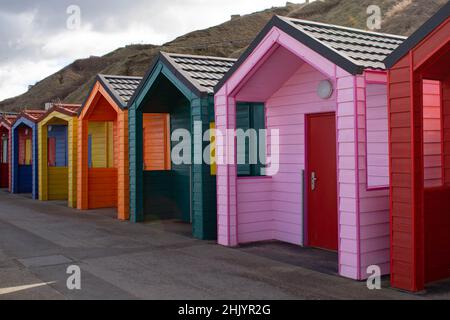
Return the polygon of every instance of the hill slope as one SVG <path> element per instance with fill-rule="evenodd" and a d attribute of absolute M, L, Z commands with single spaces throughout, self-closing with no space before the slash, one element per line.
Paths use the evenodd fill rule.
<path fill-rule="evenodd" d="M 78 60 L 54 74 L 39 82 L 23 95 L 0 102 L 0 110 L 7 111 L 16 111 L 26 108 L 43 108 L 45 102 L 60 100 L 70 103 L 82 103 L 97 73 L 139 76 L 144 75 L 151 62 L 160 50 L 171 52 L 232 57 L 239 56 L 271 17 L 275 14 L 365 29 L 367 17 L 366 9 L 369 5 L 376 4 L 380 6 L 384 15 L 381 32 L 409 35 L 440 8 L 448 0 L 326 0 L 314 2 L 308 5 L 296 4 L 288 4 L 284 7 L 273 8 L 252 14 L 236 18 L 217 26 L 187 34 L 161 46 L 147 45 L 131 45 L 116 50 L 102 57 L 94 57 Z"/>

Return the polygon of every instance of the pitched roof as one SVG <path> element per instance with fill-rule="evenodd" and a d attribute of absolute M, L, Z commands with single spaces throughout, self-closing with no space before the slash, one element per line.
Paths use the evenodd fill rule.
<path fill-rule="evenodd" d="M 35 123 L 39 121 L 41 118 L 46 112 L 45 110 L 24 110 L 19 114 L 14 122 L 18 121 L 21 118 L 26 118 L 31 121 Z"/>
<path fill-rule="evenodd" d="M 17 117 L 17 115 L 7 114 L 2 114 L 0 117 L 0 122 L 2 122 L 6 124 L 9 127 L 13 124 Z"/>
<path fill-rule="evenodd" d="M 45 112 L 45 114 L 41 116 L 41 118 L 45 118 L 46 117 L 51 113 L 55 111 L 57 111 L 70 116 L 77 116 L 80 109 L 81 109 L 81 105 L 77 104 L 70 104 L 59 103 L 55 104 Z"/>
<path fill-rule="evenodd" d="M 391 68 L 393 66 L 403 57 L 411 50 L 415 47 L 447 19 L 449 18 L 450 14 L 450 2 L 447 2 L 439 11 L 426 22 L 415 32 L 385 59 L 384 63 L 386 64 L 387 68 Z"/>
<path fill-rule="evenodd" d="M 98 79 L 103 85 L 110 95 L 121 108 L 126 108 L 129 101 L 138 87 L 143 77 L 120 76 L 114 75 L 105 75 L 99 74 Z"/>
<path fill-rule="evenodd" d="M 214 87 L 235 63 L 237 59 L 207 56 L 180 54 L 160 52 L 151 65 L 139 87 L 129 102 L 129 106 L 132 104 L 147 81 L 151 76 L 156 66 L 161 62 L 176 75 L 179 80 L 198 96 L 211 95 L 214 93 Z"/>
<path fill-rule="evenodd" d="M 407 37 L 373 32 L 333 25 L 279 16 L 274 16 L 255 39 L 249 47 L 225 76 L 216 87 L 216 91 L 220 88 L 233 73 L 248 57 L 270 31 L 274 27 L 276 27 L 337 65 L 352 74 L 360 74 L 366 69 L 386 69 L 384 59 L 396 49 Z"/>
<path fill-rule="evenodd" d="M 279 17 L 289 23 L 294 24 L 297 29 L 326 46 L 332 49 L 358 66 L 368 69 L 385 69 L 384 60 L 390 53 L 403 43 L 406 37 L 394 35 L 371 32 L 356 29 L 313 22 L 289 18 Z"/>
<path fill-rule="evenodd" d="M 169 53 L 161 52 L 161 56 L 180 74 L 193 85 L 194 85 L 199 92 L 204 93 L 213 94 L 215 86 L 235 63 L 236 59 L 225 58 L 206 56 L 190 55 Z"/>

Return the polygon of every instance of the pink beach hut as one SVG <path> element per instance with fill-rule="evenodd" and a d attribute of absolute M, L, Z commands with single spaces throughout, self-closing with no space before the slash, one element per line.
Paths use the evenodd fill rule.
<path fill-rule="evenodd" d="M 216 128 L 222 133 L 233 129 L 266 128 L 268 133 L 265 139 L 266 172 L 259 170 L 262 161 L 251 164 L 248 155 L 244 164 L 236 159 L 240 153 L 235 135 L 228 134 L 216 139 L 217 169 L 218 239 L 220 245 L 231 246 L 260 241 L 277 240 L 301 246 L 314 247 L 338 252 L 336 268 L 342 276 L 354 279 L 367 279 L 369 266 L 377 265 L 383 274 L 389 273 L 390 247 L 389 216 L 389 180 L 387 94 L 387 75 L 383 60 L 404 41 L 403 37 L 275 16 L 216 87 L 215 104 Z"/>

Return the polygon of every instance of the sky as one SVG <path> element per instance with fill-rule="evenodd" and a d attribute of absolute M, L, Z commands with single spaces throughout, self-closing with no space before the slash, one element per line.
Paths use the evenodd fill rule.
<path fill-rule="evenodd" d="M 18 1 L 0 0 L 0 101 L 26 92 L 29 86 L 59 70 L 77 59 L 103 55 L 120 47 L 130 44 L 162 44 L 188 32 L 213 26 L 229 20 L 232 14 L 246 14 L 276 6 L 284 6 L 287 0 L 114 0 L 22 0 Z M 304 0 L 293 0 L 297 4 Z"/>

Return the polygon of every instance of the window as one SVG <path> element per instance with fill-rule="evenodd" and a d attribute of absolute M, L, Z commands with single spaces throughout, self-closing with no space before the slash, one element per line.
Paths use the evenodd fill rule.
<path fill-rule="evenodd" d="M 237 159 L 238 163 L 237 168 L 238 172 L 238 176 L 262 176 L 261 169 L 264 168 L 265 158 L 266 141 L 265 136 L 259 131 L 265 129 L 265 108 L 263 103 L 238 103 L 236 107 L 237 148 Z"/>
<path fill-rule="evenodd" d="M 5 164 L 8 163 L 8 138 L 7 136 L 3 136 L 2 139 L 2 157 L 1 162 Z"/>
<path fill-rule="evenodd" d="M 68 161 L 68 129 L 67 125 L 49 125 L 47 129 L 48 130 L 47 141 L 47 155 L 48 153 L 47 161 L 49 167 L 67 167 Z"/>
<path fill-rule="evenodd" d="M 439 81 L 425 80 L 423 82 L 423 125 L 424 165 L 424 187 L 438 187 L 443 185 L 443 159 L 442 140 L 443 142 L 442 121 L 441 92 L 441 85 Z"/>
<path fill-rule="evenodd" d="M 48 166 L 51 167 L 55 167 L 56 165 L 56 138 L 48 138 L 48 142 L 47 146 L 48 156 L 47 161 L 48 159 Z"/>
<path fill-rule="evenodd" d="M 371 84 L 369 83 L 366 88 L 366 139 L 367 175 L 367 186 L 369 189 L 389 187 L 389 152 L 388 129 L 387 89 L 386 84 Z"/>
<path fill-rule="evenodd" d="M 94 122 L 89 122 L 88 133 L 88 161 L 90 168 L 114 168 L 115 163 L 114 160 L 114 122 Z"/>

